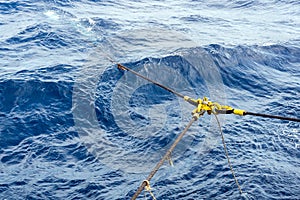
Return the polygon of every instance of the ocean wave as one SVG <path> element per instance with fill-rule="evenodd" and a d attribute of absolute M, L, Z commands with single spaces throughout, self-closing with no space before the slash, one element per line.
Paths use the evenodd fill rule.
<path fill-rule="evenodd" d="M 74 115 L 74 87 L 76 87 L 76 76 L 83 76 L 76 66 L 59 65 L 31 71 L 27 70 L 19 71 L 12 78 L 2 79 L 0 84 L 1 112 L 1 166 L 11 170 L 22 169 L 26 171 L 35 163 L 45 162 L 57 170 L 69 165 L 70 159 L 74 162 L 69 168 L 68 174 L 73 173 L 77 174 L 76 169 L 95 162 L 112 170 L 122 171 L 121 176 L 134 173 L 138 184 L 137 177 L 150 170 L 152 165 L 157 161 L 187 122 L 192 108 L 184 104 L 174 96 L 127 73 L 121 72 L 114 66 L 108 67 L 97 77 L 95 102 L 87 102 L 94 106 L 98 126 L 92 128 L 82 127 L 80 131 L 74 120 L 89 120 L 83 115 Z M 299 70 L 295 67 L 299 62 L 300 49 L 286 45 L 225 47 L 220 45 L 213 44 L 203 47 L 184 49 L 175 52 L 171 55 L 159 58 L 145 58 L 136 62 L 125 63 L 125 65 L 169 86 L 180 92 L 196 98 L 205 96 L 216 97 L 222 93 L 226 95 L 225 99 L 214 98 L 211 100 L 231 103 L 241 108 L 274 114 L 290 115 L 296 117 L 299 112 L 297 107 L 299 82 Z M 243 187 L 255 198 L 275 198 L 278 194 L 289 197 L 297 197 L 297 187 L 289 187 L 289 191 L 282 189 L 272 190 L 274 183 L 285 184 L 282 178 L 276 178 L 272 173 L 278 173 L 279 177 L 287 176 L 293 184 L 297 184 L 297 162 L 291 161 L 298 158 L 298 152 L 295 146 L 300 141 L 296 134 L 286 134 L 287 129 L 298 130 L 297 125 L 247 117 L 244 121 L 230 117 L 224 128 L 228 145 Z M 215 123 L 205 116 L 177 148 L 173 155 L 177 170 L 189 163 L 191 168 L 185 172 L 171 172 L 178 175 L 177 179 L 172 177 L 170 169 L 166 168 L 157 176 L 165 179 L 156 183 L 156 187 L 173 187 L 169 192 L 161 192 L 159 198 L 191 197 L 216 198 L 237 197 L 232 188 L 232 181 L 223 158 L 222 149 L 219 145 L 217 131 L 214 127 Z M 52 191 L 59 191 L 61 187 L 66 187 L 69 192 L 66 196 L 62 194 L 49 194 L 59 198 L 70 196 L 79 197 L 83 194 L 95 198 L 111 198 L 111 195 L 122 195 L 117 192 L 111 193 L 106 190 L 115 186 L 115 177 L 110 177 L 113 181 L 110 185 L 102 186 L 97 183 L 88 183 L 82 178 L 71 178 L 65 179 L 50 177 L 44 173 L 37 178 L 43 169 L 38 169 L 29 177 L 24 174 L 15 175 L 25 180 L 21 183 L 19 180 L 1 185 L 1 192 L 4 197 L 21 185 L 26 187 L 29 195 L 47 197 L 48 189 L 54 187 Z M 214 69 L 223 80 L 214 79 L 221 82 L 210 83 L 206 71 Z M 32 181 L 45 186 L 43 194 L 28 189 Z M 122 191 L 129 191 L 135 188 L 128 185 L 132 178 L 121 183 Z M 283 163 L 290 166 L 289 173 L 296 176 L 292 179 L 287 173 L 283 173 Z M 223 84 L 223 92 L 218 88 L 211 91 L 210 84 L 214 85 Z M 198 170 L 193 167 L 200 158 L 202 165 Z M 80 91 L 87 96 L 85 89 L 90 85 L 81 85 Z M 90 169 L 89 173 L 104 173 L 108 169 L 97 171 Z M 212 158 L 221 163 L 214 166 L 209 162 Z M 15 173 L 4 171 L 9 177 Z M 254 173 L 255 168 L 259 168 L 260 172 Z M 201 168 L 201 177 L 196 176 Z M 194 64 L 201 60 L 200 65 Z M 169 174 L 168 179 L 163 173 Z M 278 158 L 274 159 L 275 153 Z M 264 168 L 258 167 L 263 164 Z M 254 155 L 255 159 L 249 155 Z M 203 190 L 204 185 L 207 189 Z"/>

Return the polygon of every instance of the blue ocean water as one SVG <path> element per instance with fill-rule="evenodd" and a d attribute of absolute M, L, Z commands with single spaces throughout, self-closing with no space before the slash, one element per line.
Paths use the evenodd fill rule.
<path fill-rule="evenodd" d="M 147 1 L 57 0 L 27 1 L 0 1 L 0 193 L 0 199 L 129 199 L 189 121 L 193 107 L 175 96 L 129 73 L 118 70 L 112 61 L 119 62 L 183 94 L 196 98 L 207 96 L 213 101 L 249 111 L 300 118 L 299 98 L 300 94 L 300 3 L 296 1 L 279 1 L 275 0 L 259 1 L 204 1 L 182 0 Z M 225 139 L 233 167 L 242 189 L 245 194 L 241 196 L 230 172 L 224 152 L 221 138 L 216 122 L 212 116 L 205 115 L 194 124 L 172 154 L 173 167 L 166 162 L 150 182 L 156 199 L 300 199 L 300 123 L 246 116 L 220 116 Z M 147 192 L 140 194 L 139 199 L 152 199 Z"/>

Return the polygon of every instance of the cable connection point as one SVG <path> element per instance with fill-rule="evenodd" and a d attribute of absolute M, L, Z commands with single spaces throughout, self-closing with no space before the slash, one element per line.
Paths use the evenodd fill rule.
<path fill-rule="evenodd" d="M 128 69 L 122 65 L 121 64 L 117 64 L 118 69 L 126 71 L 128 71 Z"/>

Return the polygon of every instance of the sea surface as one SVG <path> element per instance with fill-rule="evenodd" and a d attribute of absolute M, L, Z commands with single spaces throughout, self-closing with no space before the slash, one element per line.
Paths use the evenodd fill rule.
<path fill-rule="evenodd" d="M 102 0 L 0 0 L 0 199 L 14 200 L 35 199 L 108 199 L 130 199 L 135 192 L 190 120 L 194 107 L 176 96 L 130 73 L 117 69 L 116 63 L 120 63 L 182 94 L 196 99 L 206 97 L 215 102 L 252 112 L 300 118 L 300 2 L 295 0 L 259 0 L 255 1 L 241 0 L 163 0 L 159 1 L 131 0 L 110 1 Z M 218 125 L 213 115 L 206 114 L 195 122 L 172 153 L 173 167 L 166 161 L 150 182 L 153 194 L 158 199 L 196 199 L 279 199 L 300 200 L 300 123 L 250 116 L 218 115 L 233 168 L 243 192 L 241 196 L 228 166 Z M 149 192 L 143 190 L 138 199 L 151 199 Z"/>

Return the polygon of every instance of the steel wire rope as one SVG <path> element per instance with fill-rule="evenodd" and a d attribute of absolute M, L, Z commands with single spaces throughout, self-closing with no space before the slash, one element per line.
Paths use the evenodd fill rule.
<path fill-rule="evenodd" d="M 232 166 L 229 156 L 229 155 L 225 141 L 223 131 L 221 127 L 220 122 L 216 114 L 214 113 L 215 118 L 217 122 L 220 132 L 221 136 L 224 149 L 225 153 L 228 163 L 229 166 L 232 174 L 237 185 L 239 190 L 240 194 L 243 194 L 242 190 L 235 175 L 235 173 Z"/>
<path fill-rule="evenodd" d="M 135 193 L 131 199 L 131 200 L 135 200 L 144 189 L 156 173 L 163 164 L 170 156 L 173 151 L 177 145 L 194 122 L 202 115 L 204 114 L 204 111 L 200 113 L 196 113 L 189 122 L 185 128 L 178 136 L 172 145 L 168 150 L 166 153 L 157 164 L 150 173 L 146 180 L 144 180 Z"/>

